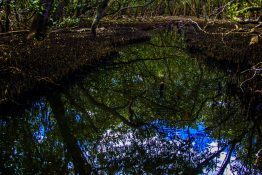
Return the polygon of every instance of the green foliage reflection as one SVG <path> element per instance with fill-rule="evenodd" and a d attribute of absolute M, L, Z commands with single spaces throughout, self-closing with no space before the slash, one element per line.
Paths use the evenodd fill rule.
<path fill-rule="evenodd" d="M 191 174 L 212 173 L 222 174 L 229 171 L 244 174 L 258 174 L 261 167 L 255 167 L 256 154 L 261 147 L 261 115 L 258 111 L 252 112 L 242 107 L 246 104 L 239 94 L 230 94 L 230 84 L 236 83 L 222 72 L 211 70 L 187 53 L 183 40 L 175 28 L 152 32 L 152 40 L 146 43 L 127 47 L 120 50 L 117 58 L 87 75 L 84 80 L 69 89 L 35 103 L 33 107 L 18 118 L 1 119 L 2 136 L 4 136 L 1 161 L 3 172 L 13 171 L 14 174 L 61 173 L 69 174 L 74 171 L 83 174 L 94 172 L 101 174 L 111 173 L 138 174 Z M 184 135 L 177 131 L 173 137 L 167 137 L 168 132 L 160 131 L 158 127 L 163 125 L 152 125 L 157 121 L 166 121 L 169 126 L 164 129 L 184 131 Z M 199 128 L 199 122 L 205 126 L 202 132 L 197 132 L 194 137 L 193 130 Z M 196 149 L 195 144 L 204 144 L 203 149 Z M 202 137 L 202 141 L 196 141 Z"/>

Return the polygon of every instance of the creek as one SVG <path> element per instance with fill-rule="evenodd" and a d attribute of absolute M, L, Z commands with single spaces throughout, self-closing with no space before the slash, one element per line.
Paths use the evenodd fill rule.
<path fill-rule="evenodd" d="M 14 114 L 7 114 L 0 116 L 1 138 L 1 150 L 0 174 L 145 174 L 260 174 L 262 170 L 261 159 L 257 154 L 262 148 L 261 128 L 262 124 L 261 113 L 261 97 L 245 96 L 245 84 L 241 84 L 246 78 L 231 65 L 218 65 L 214 62 L 202 60 L 189 53 L 184 40 L 174 28 L 151 31 L 152 38 L 148 42 L 130 45 L 120 49 L 115 58 L 106 60 L 100 65 L 93 68 L 86 74 L 77 75 L 79 80 L 69 87 L 60 88 L 31 102 L 32 105 Z"/>

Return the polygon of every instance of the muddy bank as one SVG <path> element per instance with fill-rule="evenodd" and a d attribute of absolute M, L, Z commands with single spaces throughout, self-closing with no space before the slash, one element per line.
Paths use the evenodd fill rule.
<path fill-rule="evenodd" d="M 226 27 L 221 24 L 203 26 L 203 30 L 200 30 L 194 23 L 194 28 L 186 28 L 185 31 L 186 42 L 190 52 L 198 56 L 207 60 L 214 60 L 224 62 L 240 64 L 249 67 L 256 64 L 262 60 L 262 56 L 260 53 L 262 49 L 262 45 L 261 38 L 258 34 L 262 34 L 262 30 L 260 29 L 255 32 L 251 32 L 252 30 L 252 26 L 243 26 L 238 30 L 233 26 Z"/>
<path fill-rule="evenodd" d="M 235 63 L 239 63 L 251 65 L 255 65 L 262 60 L 262 57 L 260 53 L 262 49 L 262 25 L 258 26 L 257 24 L 242 24 L 236 23 L 226 20 L 211 20 L 213 19 L 206 20 L 193 17 L 175 17 L 168 16 L 164 17 L 140 18 L 133 19 L 125 18 L 118 20 L 111 20 L 103 19 L 100 25 L 108 28 L 117 26 L 126 27 L 134 27 L 141 30 L 153 30 L 159 28 L 175 26 L 184 37 L 190 52 L 203 58 L 225 61 Z M 90 19 L 86 19 L 82 18 L 79 26 L 90 26 L 91 22 Z"/>
<path fill-rule="evenodd" d="M 65 29 L 50 31 L 48 37 L 43 41 L 27 40 L 26 38 L 28 31 L 25 31 L 6 34 L 1 34 L 0 47 L 0 99 L 0 104 L 5 102 L 14 100 L 20 95 L 33 89 L 38 86 L 43 86 L 52 84 L 59 85 L 61 79 L 73 73 L 82 67 L 94 64 L 102 58 L 106 58 L 111 54 L 117 51 L 118 47 L 119 46 L 140 41 L 148 40 L 149 38 L 147 33 L 130 28 L 119 29 L 109 29 L 111 30 L 101 29 L 98 30 L 98 35 L 95 39 L 91 34 L 90 30 L 86 28 L 76 28 L 74 29 Z"/>

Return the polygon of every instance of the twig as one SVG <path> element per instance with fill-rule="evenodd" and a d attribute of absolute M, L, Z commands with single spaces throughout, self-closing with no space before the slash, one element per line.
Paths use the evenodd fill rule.
<path fill-rule="evenodd" d="M 249 78 L 245 80 L 240 84 L 240 87 L 243 93 L 244 91 L 242 87 L 245 83 L 251 80 L 257 75 L 261 75 L 262 67 L 262 62 L 260 62 L 254 66 L 253 65 L 251 69 L 244 70 L 246 71 L 241 72 L 241 74 L 245 73 L 249 71 L 254 71 L 253 75 Z"/>

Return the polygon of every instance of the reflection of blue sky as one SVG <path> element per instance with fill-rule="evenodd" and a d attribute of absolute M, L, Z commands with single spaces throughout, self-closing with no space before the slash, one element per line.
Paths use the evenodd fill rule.
<path fill-rule="evenodd" d="M 33 135 L 36 140 L 40 143 L 42 143 L 45 138 L 46 132 L 46 128 L 42 125 L 41 124 L 38 130 L 39 131 L 34 132 Z"/>
<path fill-rule="evenodd" d="M 7 122 L 5 120 L 1 119 L 0 120 L 0 127 L 4 127 L 7 126 Z"/>
<path fill-rule="evenodd" d="M 210 152 L 214 152 L 218 151 L 218 142 L 222 142 L 212 138 L 211 138 L 209 134 L 205 132 L 205 127 L 203 123 L 197 123 L 193 126 L 189 126 L 179 127 L 173 125 L 167 120 L 160 120 L 158 119 L 145 126 L 147 128 L 153 128 L 157 134 L 163 139 L 169 141 L 175 141 L 177 140 L 186 141 L 190 140 L 192 144 L 191 147 L 194 150 L 189 150 L 198 153 L 202 154 L 205 150 L 209 150 Z M 31 124 L 35 125 L 35 132 L 32 133 L 34 137 L 38 143 L 43 143 L 46 138 L 46 134 L 52 130 L 54 126 L 54 121 L 50 120 L 50 116 L 51 112 L 50 108 L 45 108 L 44 113 L 40 107 L 38 112 L 36 116 L 31 120 Z M 89 160 L 91 156 L 89 150 L 90 146 L 90 142 L 84 141 L 86 142 L 80 142 L 78 139 L 78 145 L 84 154 L 85 158 Z M 130 145 L 131 141 L 127 137 L 123 143 L 117 143 L 109 142 L 113 145 L 117 147 L 124 147 Z M 81 122 L 82 115 L 76 112 L 74 114 L 74 120 L 77 122 Z M 221 165 L 226 156 L 227 150 L 222 153 L 218 159 L 221 163 L 217 164 Z M 228 166 L 226 170 L 226 174 L 232 174 Z M 68 164 L 68 168 L 71 169 L 74 165 Z M 95 115 L 89 111 L 90 116 Z M 133 136 L 128 136 L 132 140 Z M 97 161 L 96 164 L 100 164 Z M 233 160 L 235 156 L 233 155 Z M 215 169 L 213 175 L 216 171 Z"/>
<path fill-rule="evenodd" d="M 111 80 L 113 85 L 116 85 L 120 83 L 120 80 L 116 79 L 117 78 L 112 78 L 112 80 Z"/>
<path fill-rule="evenodd" d="M 157 135 L 163 139 L 167 141 L 174 141 L 179 140 L 183 142 L 188 141 L 192 142 L 191 146 L 192 150 L 187 151 L 192 151 L 201 155 L 203 153 L 207 150 L 211 152 L 216 152 L 218 149 L 218 142 L 222 142 L 212 138 L 211 138 L 209 134 L 205 132 L 205 127 L 203 123 L 197 123 L 192 126 L 184 126 L 178 127 L 173 125 L 167 120 L 160 120 L 158 119 L 145 126 L 147 128 L 153 128 Z M 52 131 L 55 124 L 54 121 L 50 120 L 51 109 L 46 107 L 44 103 L 38 103 L 35 107 L 37 110 L 37 115 L 32 118 L 31 122 L 34 126 L 36 132 L 33 132 L 33 136 L 38 143 L 43 143 L 47 137 L 47 133 Z M 78 141 L 78 145 L 84 154 L 85 158 L 90 161 L 90 143 L 86 141 L 82 142 Z M 126 137 L 124 142 L 119 142 L 115 143 L 111 140 L 109 143 L 117 148 L 121 147 L 125 147 L 131 145 L 133 136 L 128 136 L 130 137 Z M 65 112 L 70 112 L 75 117 L 73 118 L 77 123 L 81 122 L 82 115 L 75 111 L 67 111 Z M 217 159 L 222 163 L 227 154 L 227 150 L 220 155 L 221 156 Z M 87 112 L 92 116 L 95 115 L 90 111 Z M 231 174 L 228 167 L 226 173 Z M 73 167 L 69 163 L 68 167 L 69 169 Z M 235 157 L 235 155 L 232 156 Z"/>
<path fill-rule="evenodd" d="M 219 149 L 219 142 L 225 142 L 222 140 L 218 140 L 210 137 L 208 133 L 205 132 L 205 128 L 204 124 L 200 122 L 195 124 L 195 127 L 186 126 L 184 127 L 177 127 L 171 126 L 170 122 L 166 120 L 160 120 L 158 119 L 149 124 L 148 127 L 152 128 L 162 137 L 166 140 L 170 141 L 177 140 L 181 140 L 186 141 L 191 140 L 192 142 L 192 146 L 193 150 L 199 153 L 202 153 L 208 150 L 208 152 L 213 153 L 217 152 Z M 217 172 L 225 159 L 228 152 L 228 147 L 226 150 L 222 152 L 216 160 L 217 160 L 217 168 L 213 169 L 213 171 L 209 171 L 209 173 L 207 174 L 213 175 L 217 174 Z M 226 175 L 231 175 L 233 174 L 231 170 L 230 169 L 230 165 L 227 165 L 225 172 Z M 234 151 L 230 160 L 235 160 L 236 156 L 237 155 Z M 204 171 L 205 173 L 205 168 Z"/>
<path fill-rule="evenodd" d="M 79 123 L 81 121 L 81 117 L 80 114 L 76 114 L 75 117 L 75 121 Z"/>
<path fill-rule="evenodd" d="M 131 81 L 131 83 L 136 83 L 134 84 L 141 83 L 144 81 L 144 80 L 142 76 L 140 75 L 133 75 Z M 113 85 L 116 85 L 120 83 L 122 81 L 116 78 L 112 78 L 111 81 Z"/>
<path fill-rule="evenodd" d="M 46 138 L 46 134 L 52 130 L 55 126 L 55 125 L 54 121 L 50 120 L 51 110 L 51 109 L 47 107 L 47 103 L 46 103 L 45 99 L 41 99 L 33 105 L 32 111 L 30 111 L 32 114 L 37 113 L 37 114 L 34 118 L 32 115 L 32 118 L 30 122 L 35 130 L 33 133 L 33 137 L 39 142 L 37 143 L 42 143 Z"/>
<path fill-rule="evenodd" d="M 196 151 L 202 151 L 208 147 L 211 143 L 215 141 L 215 139 L 211 138 L 205 131 L 205 127 L 203 123 L 196 123 L 196 127 L 191 127 L 177 128 L 173 126 L 170 126 L 169 122 L 166 120 L 155 120 L 148 126 L 154 127 L 157 132 L 161 135 L 167 140 L 174 140 L 178 138 L 184 140 L 191 140 L 193 145 L 192 145 Z"/>
<path fill-rule="evenodd" d="M 135 83 L 139 83 L 143 82 L 143 77 L 140 75 L 137 75 L 133 76 L 133 82 Z"/>

